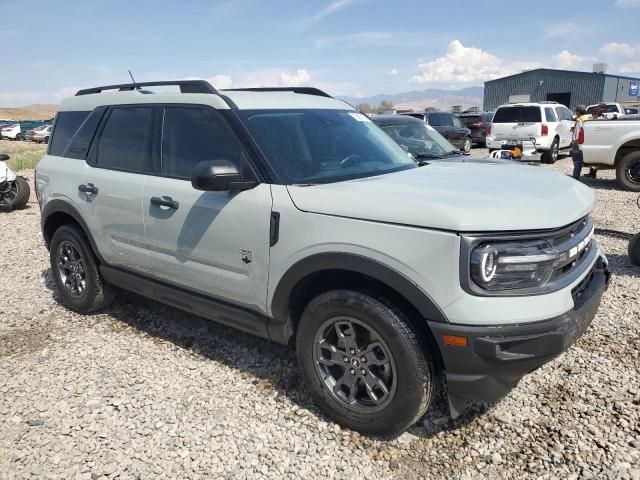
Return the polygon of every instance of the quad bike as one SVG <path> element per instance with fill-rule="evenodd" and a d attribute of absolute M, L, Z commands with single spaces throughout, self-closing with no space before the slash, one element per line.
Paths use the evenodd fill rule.
<path fill-rule="evenodd" d="M 9 168 L 5 162 L 10 158 L 8 155 L 0 154 L 0 212 L 24 208 L 29 200 L 30 194 L 30 187 L 26 179 L 22 176 L 18 176 Z"/>
<path fill-rule="evenodd" d="M 628 249 L 628 253 L 630 260 L 632 264 L 640 266 L 640 233 L 636 233 L 629 242 Z M 640 209 L 640 195 L 637 200 L 637 204 Z"/>

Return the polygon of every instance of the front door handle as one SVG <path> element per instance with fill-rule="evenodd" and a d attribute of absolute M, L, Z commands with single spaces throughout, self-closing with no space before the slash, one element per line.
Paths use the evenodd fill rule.
<path fill-rule="evenodd" d="M 98 188 L 93 185 L 92 183 L 87 183 L 89 184 L 82 184 L 78 186 L 78 191 L 84 193 L 91 195 L 97 195 L 98 193 Z"/>
<path fill-rule="evenodd" d="M 161 197 L 151 197 L 150 202 L 153 205 L 158 206 L 167 207 L 176 211 L 179 207 L 179 202 L 174 200 L 171 197 L 165 196 Z"/>

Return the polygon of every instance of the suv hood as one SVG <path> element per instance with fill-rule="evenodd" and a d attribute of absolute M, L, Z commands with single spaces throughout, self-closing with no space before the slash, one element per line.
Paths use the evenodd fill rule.
<path fill-rule="evenodd" d="M 423 167 L 379 176 L 320 185 L 287 187 L 293 202 L 298 209 L 306 212 L 382 222 L 462 232 L 548 229 L 565 226 L 588 214 L 593 208 L 595 196 L 591 189 L 565 175 L 547 168 L 510 164 L 459 162 L 434 162 Z"/>

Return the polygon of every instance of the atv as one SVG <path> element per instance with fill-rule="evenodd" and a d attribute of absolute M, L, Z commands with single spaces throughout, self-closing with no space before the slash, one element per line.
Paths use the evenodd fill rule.
<path fill-rule="evenodd" d="M 30 197 L 30 187 L 27 181 L 24 177 L 16 175 L 8 166 L 5 162 L 10 158 L 8 155 L 0 154 L 0 212 L 5 211 L 10 211 L 16 209 L 20 209 L 25 207 Z"/>

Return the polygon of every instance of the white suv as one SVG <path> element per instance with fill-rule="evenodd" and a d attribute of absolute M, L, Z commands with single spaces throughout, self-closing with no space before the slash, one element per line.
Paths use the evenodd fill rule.
<path fill-rule="evenodd" d="M 486 139 L 487 146 L 491 151 L 513 146 L 523 146 L 533 148 L 535 143 L 535 149 L 542 154 L 542 161 L 546 163 L 554 163 L 558 158 L 560 149 L 569 149 L 572 136 L 571 128 L 574 124 L 573 115 L 568 108 L 555 102 L 540 102 L 538 103 L 522 103 L 501 105 L 495 112 Z"/>

